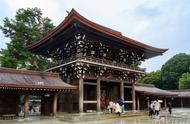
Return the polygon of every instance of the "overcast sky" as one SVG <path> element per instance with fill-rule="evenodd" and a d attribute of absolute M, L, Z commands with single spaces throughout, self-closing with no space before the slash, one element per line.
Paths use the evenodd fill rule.
<path fill-rule="evenodd" d="M 41 9 L 45 17 L 49 17 L 53 22 L 57 26 L 65 17 L 67 15 L 66 10 L 70 11 L 73 8 L 88 19 L 92 21 L 107 27 L 120 31 L 124 35 L 149 45 L 160 48 L 169 48 L 169 50 L 161 56 L 155 57 L 145 61 L 141 66 L 147 68 L 147 72 L 159 70 L 163 64 L 170 58 L 174 55 L 181 52 L 186 53 L 190 53 L 190 0 L 0 0 L 0 25 L 3 25 L 3 20 L 5 17 L 14 18 L 16 12 L 19 8 L 36 7 Z M 6 48 L 6 43 L 9 42 L 9 39 L 5 38 L 1 31 L 0 33 L 0 48 Z"/>

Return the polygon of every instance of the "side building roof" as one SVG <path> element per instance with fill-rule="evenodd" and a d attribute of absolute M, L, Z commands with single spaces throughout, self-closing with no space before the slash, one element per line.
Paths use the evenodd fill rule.
<path fill-rule="evenodd" d="M 27 90 L 34 89 L 39 89 L 46 90 L 44 89 L 51 90 L 73 90 L 78 88 L 75 86 L 73 86 L 62 81 L 62 79 L 60 79 L 58 74 L 57 73 L 43 72 L 35 71 L 23 70 L 19 70 L 8 68 L 2 68 L 1 66 L 0 71 L 0 89 L 23 89 Z"/>
<path fill-rule="evenodd" d="M 190 98 L 190 89 L 179 89 L 177 90 L 169 90 L 172 92 L 176 93 L 178 95 L 175 97 L 182 98 Z"/>
<path fill-rule="evenodd" d="M 158 88 L 153 85 L 149 84 L 135 84 L 135 91 L 138 92 L 146 94 L 144 95 L 159 96 L 176 96 L 178 95 L 174 92 L 172 92 L 165 90 L 163 90 Z"/>

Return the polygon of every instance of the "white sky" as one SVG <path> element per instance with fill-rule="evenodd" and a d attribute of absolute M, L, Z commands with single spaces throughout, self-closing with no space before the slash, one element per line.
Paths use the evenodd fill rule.
<path fill-rule="evenodd" d="M 177 53 L 182 52 L 190 53 L 190 20 L 190 0 L 96 0 L 92 1 L 88 0 L 28 0 L 1 0 L 0 3 L 1 6 L 0 11 L 0 25 L 4 24 L 3 23 L 3 18 L 8 17 L 13 18 L 16 12 L 19 8 L 36 7 L 40 8 L 45 16 L 49 17 L 53 21 L 55 25 L 58 25 L 65 17 L 67 15 L 66 10 L 70 10 L 73 8 L 81 14 L 90 20 L 107 27 L 120 31 L 124 35 L 144 43 L 151 45 L 155 47 L 164 48 L 170 48 L 163 56 L 155 57 L 146 61 L 146 62 L 141 65 L 146 68 L 148 72 L 153 71 L 160 69 L 163 64 L 170 58 Z M 5 48 L 7 44 L 4 44 L 10 40 L 3 36 L 2 32 L 0 32 L 0 48 Z"/>

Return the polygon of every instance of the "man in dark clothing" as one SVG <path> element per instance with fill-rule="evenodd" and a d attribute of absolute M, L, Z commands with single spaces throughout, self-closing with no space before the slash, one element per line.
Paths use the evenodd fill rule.
<path fill-rule="evenodd" d="M 124 111 L 124 100 L 122 99 L 118 99 L 117 102 L 119 104 L 121 111 L 122 114 Z"/>
<path fill-rule="evenodd" d="M 172 113 L 172 106 L 171 102 L 168 102 L 168 110 L 171 115 Z"/>

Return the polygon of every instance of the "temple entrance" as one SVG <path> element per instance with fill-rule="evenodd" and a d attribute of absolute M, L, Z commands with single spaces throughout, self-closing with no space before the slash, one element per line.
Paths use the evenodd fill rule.
<path fill-rule="evenodd" d="M 57 110 L 56 109 L 57 104 L 56 100 L 56 96 L 55 94 L 37 95 L 32 95 L 14 94 L 1 94 L 0 97 L 0 117 L 5 118 L 12 118 L 20 116 L 26 117 L 30 116 L 43 115 L 55 115 Z"/>
<path fill-rule="evenodd" d="M 19 111 L 20 109 L 19 113 L 21 113 L 18 115 L 23 116 L 24 116 L 25 112 L 26 111 L 28 112 L 26 113 L 30 116 L 31 115 L 41 115 L 41 110 L 42 104 L 41 95 L 26 95 L 28 96 L 24 95 L 20 95 L 19 106 Z M 26 108 L 28 110 L 25 110 L 25 106 Z"/>
<path fill-rule="evenodd" d="M 51 103 L 52 99 L 51 95 L 47 94 L 42 96 L 41 109 L 41 115 L 50 115 L 51 113 Z"/>
<path fill-rule="evenodd" d="M 105 98 L 106 102 L 107 105 L 109 102 L 110 101 L 116 102 L 120 97 L 120 83 L 111 82 L 101 81 L 101 98 Z"/>

